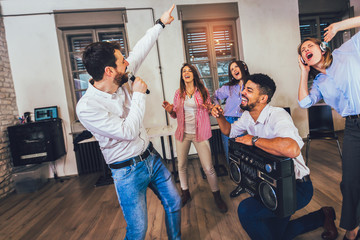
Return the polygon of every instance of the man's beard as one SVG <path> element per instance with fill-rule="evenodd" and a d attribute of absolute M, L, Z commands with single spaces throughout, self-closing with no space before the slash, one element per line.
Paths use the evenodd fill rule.
<path fill-rule="evenodd" d="M 245 106 L 241 106 L 240 104 L 240 108 L 245 111 L 249 111 L 250 113 L 250 109 L 251 110 L 255 107 L 255 103 L 252 103 Z"/>
<path fill-rule="evenodd" d="M 114 83 L 120 87 L 128 81 L 128 74 L 126 73 L 121 73 L 117 72 L 117 74 L 114 79 L 114 81 L 113 79 Z"/>
<path fill-rule="evenodd" d="M 259 104 L 259 99 L 257 99 L 257 101 L 253 103 L 248 104 L 244 106 L 240 105 L 240 108 L 245 111 L 251 111 L 255 107 L 258 102 Z"/>

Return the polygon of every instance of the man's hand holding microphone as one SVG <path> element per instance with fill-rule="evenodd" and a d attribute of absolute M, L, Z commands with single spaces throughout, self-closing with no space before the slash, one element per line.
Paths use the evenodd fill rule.
<path fill-rule="evenodd" d="M 134 81 L 133 80 L 132 88 L 133 92 L 139 92 L 145 94 L 147 90 L 147 85 L 140 77 L 136 77 Z"/>

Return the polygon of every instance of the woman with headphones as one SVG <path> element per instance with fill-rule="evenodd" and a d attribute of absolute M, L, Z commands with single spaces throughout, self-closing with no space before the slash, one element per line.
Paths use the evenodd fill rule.
<path fill-rule="evenodd" d="M 342 164 L 342 181 L 340 185 L 343 197 L 340 227 L 347 229 L 343 240 L 352 239 L 359 239 L 360 233 L 359 229 L 360 213 L 360 32 L 332 52 L 320 40 L 312 38 L 304 39 L 298 48 L 298 58 L 301 74 L 298 96 L 299 105 L 303 108 L 308 108 L 322 99 L 329 105 L 333 107 L 340 115 L 346 118 L 346 122 L 344 134 Z M 360 26 L 360 17 L 356 17 L 334 23 L 325 28 L 324 41 L 328 42 L 335 36 L 337 32 Z M 309 92 L 308 85 L 308 78 L 312 74 L 316 75 L 312 86 Z"/>
<path fill-rule="evenodd" d="M 229 64 L 228 70 L 229 82 L 223 85 L 222 87 L 215 91 L 213 98 L 216 105 L 220 105 L 220 101 L 224 100 L 226 102 L 224 110 L 224 115 L 227 121 L 231 124 L 238 120 L 238 119 L 242 114 L 242 110 L 240 109 L 241 99 L 242 98 L 241 93 L 245 84 L 244 79 L 249 75 L 249 71 L 247 66 L 245 62 L 233 60 Z M 223 145 L 227 162 L 229 165 L 229 160 L 228 143 L 229 137 L 221 133 Z M 230 193 L 230 197 L 233 198 L 238 196 L 244 192 L 240 185 L 239 185 Z"/>

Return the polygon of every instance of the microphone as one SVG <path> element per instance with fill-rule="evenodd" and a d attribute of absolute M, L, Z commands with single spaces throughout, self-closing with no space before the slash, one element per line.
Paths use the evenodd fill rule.
<path fill-rule="evenodd" d="M 129 74 L 128 72 L 129 79 L 132 81 L 134 81 L 136 77 L 130 72 Z M 146 94 L 150 94 L 150 92 L 147 88 L 146 93 Z"/>

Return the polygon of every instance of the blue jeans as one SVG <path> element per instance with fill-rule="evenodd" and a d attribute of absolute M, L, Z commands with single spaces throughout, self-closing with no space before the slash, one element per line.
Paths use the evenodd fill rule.
<path fill-rule="evenodd" d="M 313 212 L 296 219 L 289 221 L 291 217 L 278 218 L 273 212 L 267 208 L 259 201 L 253 197 L 251 197 L 244 200 L 239 204 L 238 211 L 238 217 L 243 227 L 252 240 L 269 240 L 292 239 L 301 234 L 314 230 L 323 225 L 324 220 L 324 216 L 321 210 Z M 311 181 L 308 182 L 296 183 L 297 210 L 298 210 L 306 206 L 310 201 L 313 195 L 313 187 Z"/>
<path fill-rule="evenodd" d="M 224 150 L 227 163 L 229 164 L 229 154 L 228 143 L 229 137 L 225 135 L 222 133 L 221 132 L 222 141 Z M 225 119 L 231 124 L 238 120 L 238 117 L 234 117 L 226 116 Z"/>
<path fill-rule="evenodd" d="M 151 153 L 146 160 L 120 169 L 111 169 L 117 194 L 127 225 L 127 230 L 125 238 L 130 240 L 145 239 L 147 228 L 147 221 L 148 219 L 147 212 L 146 191 L 148 186 L 154 192 L 161 201 L 165 211 L 165 221 L 168 235 L 168 239 L 181 239 L 181 232 L 180 226 L 181 222 L 180 218 L 181 214 L 181 200 L 179 194 L 172 178 L 171 174 L 161 161 L 161 156 L 157 153 Z"/>

